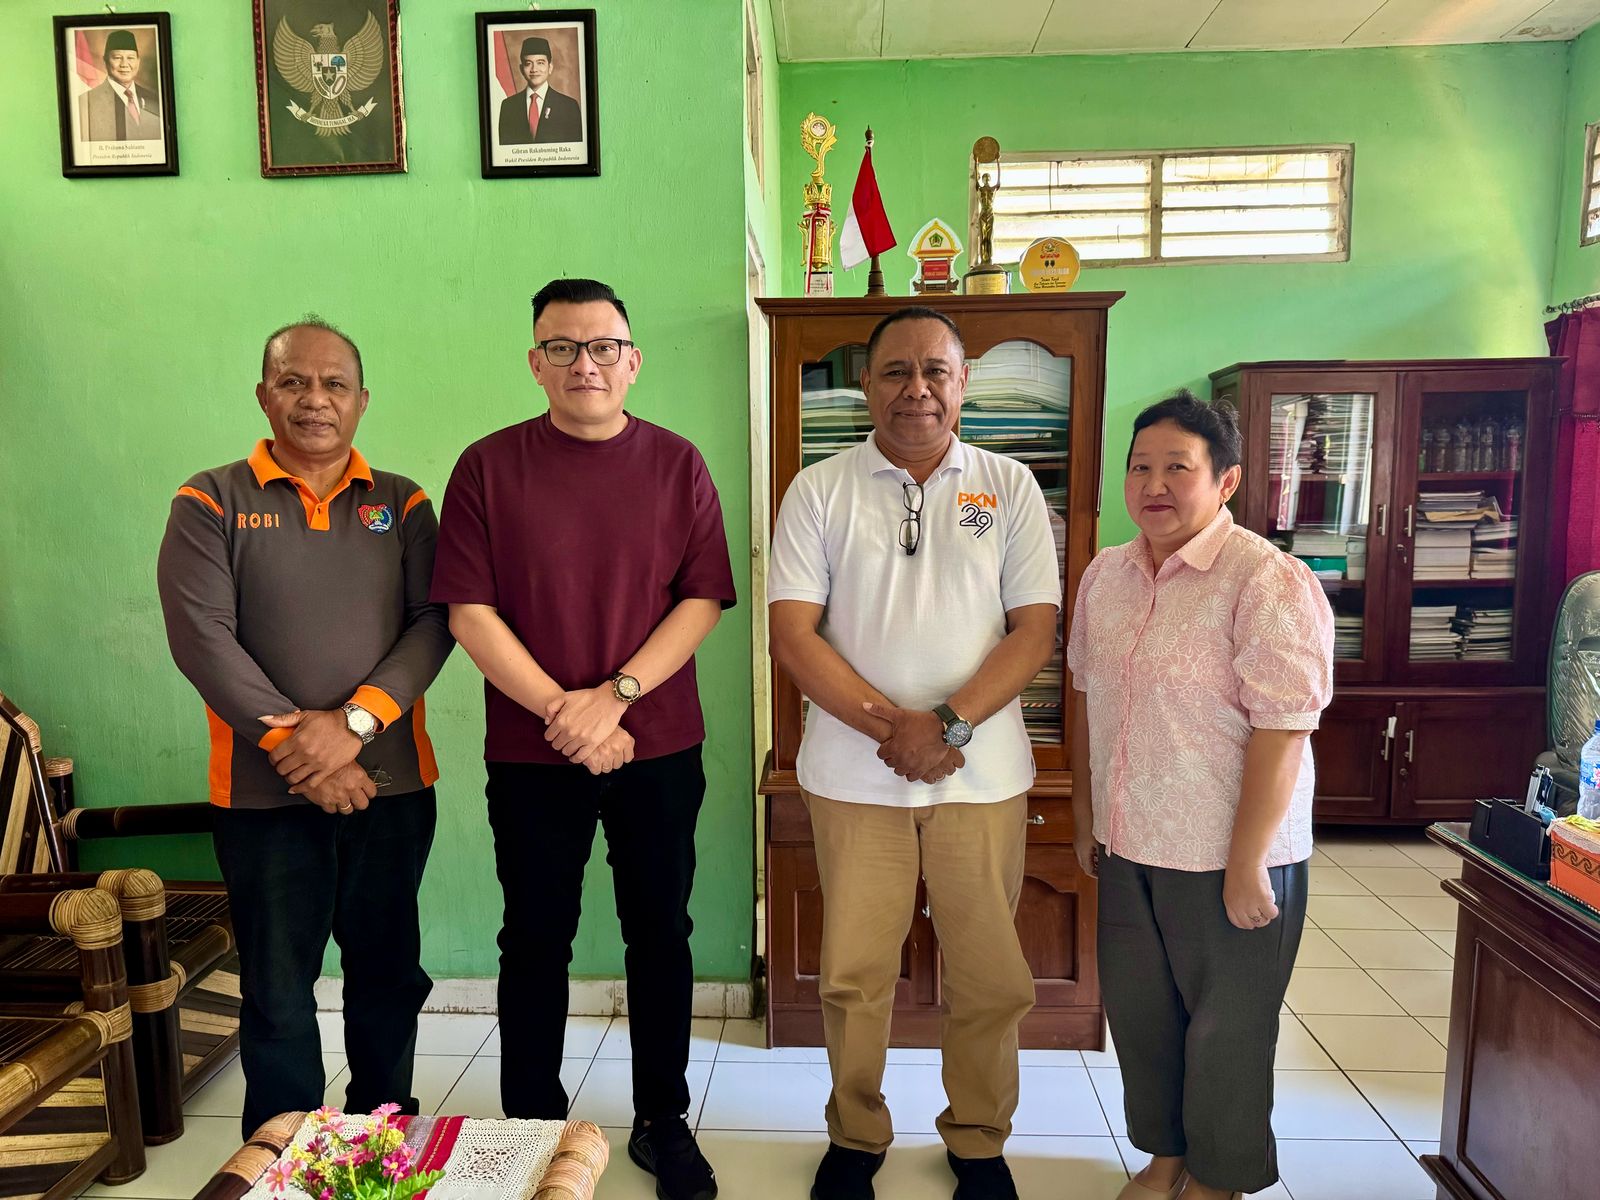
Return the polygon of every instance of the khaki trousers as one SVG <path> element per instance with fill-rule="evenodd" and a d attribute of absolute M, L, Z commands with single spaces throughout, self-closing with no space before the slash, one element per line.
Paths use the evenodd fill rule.
<path fill-rule="evenodd" d="M 1023 878 L 1026 796 L 988 804 L 953 803 L 913 809 L 837 801 L 807 794 L 824 905 L 820 992 L 833 1089 L 825 1113 L 832 1143 L 876 1154 L 893 1141 L 891 1117 L 881 1090 L 902 947 L 912 922 L 919 874 L 925 879 L 931 916 L 943 955 L 941 1048 L 947 1105 L 935 1123 L 949 1150 L 963 1159 L 1001 1155 L 1019 1097 L 1017 1026 L 1034 1001 L 1033 980 L 1013 924 Z"/>

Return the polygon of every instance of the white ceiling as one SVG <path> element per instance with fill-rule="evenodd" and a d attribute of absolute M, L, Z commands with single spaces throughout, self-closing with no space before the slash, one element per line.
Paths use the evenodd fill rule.
<path fill-rule="evenodd" d="M 780 60 L 791 61 L 1203 50 L 1257 50 L 1422 45 L 1571 39 L 1600 20 L 1600 0 L 770 0 Z"/>

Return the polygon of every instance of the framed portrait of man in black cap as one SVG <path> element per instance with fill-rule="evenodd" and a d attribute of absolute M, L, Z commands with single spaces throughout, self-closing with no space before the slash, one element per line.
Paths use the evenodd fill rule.
<path fill-rule="evenodd" d="M 477 32 L 482 170 L 484 178 L 599 175 L 600 171 L 596 59 L 595 10 L 594 9 L 477 13 Z"/>
<path fill-rule="evenodd" d="M 258 94 L 258 118 L 262 177 L 406 172 L 406 155 L 397 0 L 252 0 Z"/>
<path fill-rule="evenodd" d="M 63 175 L 70 177 L 178 174 L 178 148 L 173 100 L 170 26 L 167 12 L 54 17 Z"/>

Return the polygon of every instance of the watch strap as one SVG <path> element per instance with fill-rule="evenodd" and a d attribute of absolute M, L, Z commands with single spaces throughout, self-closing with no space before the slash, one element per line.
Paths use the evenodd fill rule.
<path fill-rule="evenodd" d="M 943 724 L 946 730 L 953 724 L 963 719 L 952 709 L 948 703 L 942 703 L 934 706 L 933 711 Z"/>

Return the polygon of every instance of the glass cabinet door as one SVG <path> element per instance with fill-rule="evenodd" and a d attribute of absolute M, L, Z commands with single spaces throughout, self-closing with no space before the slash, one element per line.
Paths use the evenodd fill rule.
<path fill-rule="evenodd" d="M 1310 567 L 1327 594 L 1335 616 L 1335 661 L 1355 662 L 1376 658 L 1381 652 L 1375 626 L 1380 607 L 1368 605 L 1369 561 L 1375 559 L 1368 525 L 1374 512 L 1374 462 L 1376 393 L 1360 391 L 1335 392 L 1272 392 L 1269 399 L 1270 438 L 1266 498 L 1266 536 Z"/>
<path fill-rule="evenodd" d="M 802 468 L 810 466 L 865 440 L 872 430 L 871 420 L 860 385 L 860 373 L 865 364 L 866 346 L 859 342 L 836 347 L 821 359 L 801 364 L 800 425 Z"/>
<path fill-rule="evenodd" d="M 1400 473 L 1403 533 L 1398 560 L 1409 569 L 1409 614 L 1404 658 L 1413 673 L 1475 675 L 1474 664 L 1510 664 L 1517 658 L 1518 580 L 1527 479 L 1529 396 L 1527 390 L 1475 390 L 1469 378 L 1444 387 L 1426 381 L 1408 389 L 1406 412 L 1409 436 L 1401 441 L 1408 460 Z"/>
<path fill-rule="evenodd" d="M 1004 341 L 971 361 L 972 370 L 960 419 L 960 436 L 966 443 L 1019 460 L 1030 469 L 1045 495 L 1063 585 L 1065 581 L 1070 438 L 1071 358 L 1059 357 L 1032 341 Z M 1055 645 L 1051 659 L 1021 695 L 1024 720 L 1031 742 L 1039 746 L 1060 745 L 1065 741 L 1063 648 L 1064 618 L 1058 613 Z"/>

